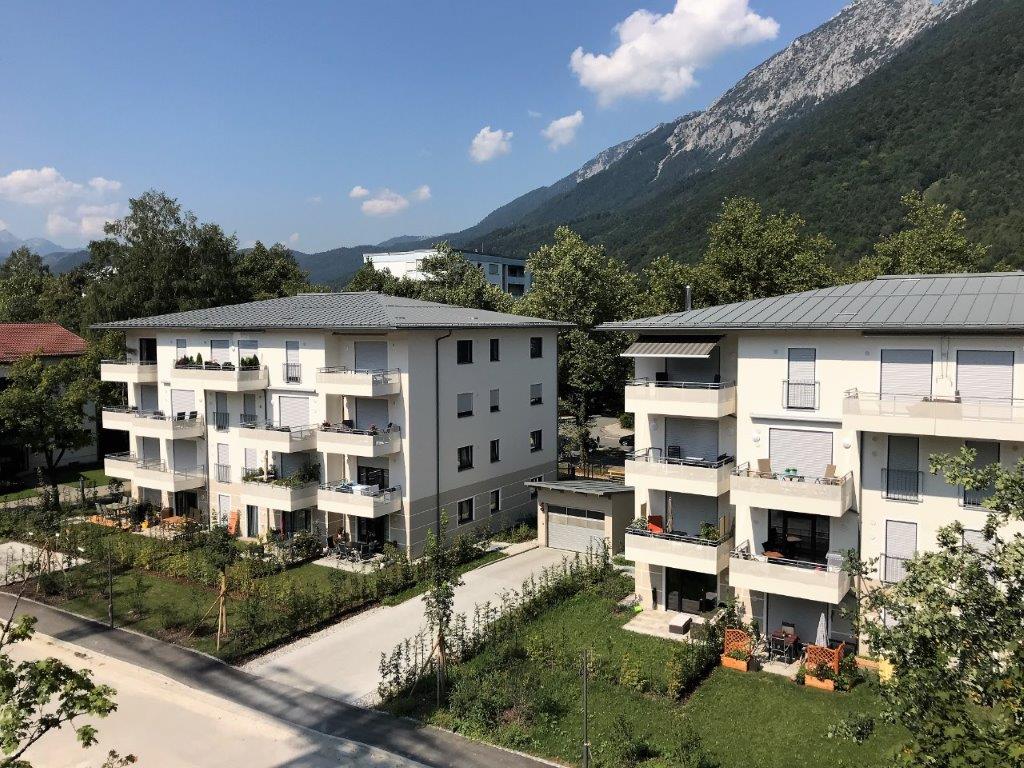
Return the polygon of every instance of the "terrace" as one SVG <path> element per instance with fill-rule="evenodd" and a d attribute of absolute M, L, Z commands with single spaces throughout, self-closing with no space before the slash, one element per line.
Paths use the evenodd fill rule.
<path fill-rule="evenodd" d="M 338 424 L 326 422 L 319 427 L 316 448 L 325 453 L 343 454 L 364 457 L 376 457 L 389 455 L 399 452 L 402 444 L 400 427 L 391 424 L 383 429 L 357 429 L 349 420 Z"/>
<path fill-rule="evenodd" d="M 1024 400 L 1012 398 L 973 398 L 965 401 L 958 396 L 942 397 L 883 394 L 852 389 L 846 392 L 843 404 L 843 428 L 892 434 L 924 435 L 987 440 L 1018 440 L 1024 420 Z"/>
<path fill-rule="evenodd" d="M 730 498 L 735 504 L 768 509 L 776 509 L 834 517 L 841 517 L 855 506 L 856 499 L 852 472 L 837 476 L 834 466 L 830 466 L 822 477 L 802 475 L 794 471 L 772 472 L 769 459 L 763 459 L 758 462 L 758 468 L 753 470 L 748 462 L 733 469 L 730 486 Z"/>
<path fill-rule="evenodd" d="M 626 483 L 632 485 L 640 485 L 665 491 L 717 497 L 729 490 L 731 468 L 736 458 L 724 453 L 712 459 L 700 457 L 680 456 L 678 447 L 671 446 L 667 456 L 657 447 L 634 452 L 625 461 Z"/>
<path fill-rule="evenodd" d="M 103 427 L 107 429 L 132 430 L 140 437 L 152 437 L 168 439 L 183 438 L 194 438 L 202 436 L 205 431 L 205 423 L 196 411 L 167 414 L 159 410 L 141 410 L 136 407 L 122 406 L 105 406 L 102 412 Z"/>
<path fill-rule="evenodd" d="M 381 397 L 395 395 L 400 392 L 401 378 L 399 369 L 365 370 L 355 369 L 342 366 L 329 366 L 318 368 L 316 377 L 317 389 L 324 394 L 360 397 Z"/>

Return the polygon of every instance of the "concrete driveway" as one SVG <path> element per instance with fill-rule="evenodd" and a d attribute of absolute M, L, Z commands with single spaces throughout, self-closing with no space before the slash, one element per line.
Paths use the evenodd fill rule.
<path fill-rule="evenodd" d="M 378 607 L 360 614 L 251 662 L 243 667 L 247 672 L 309 692 L 355 704 L 370 705 L 377 700 L 378 670 L 381 653 L 390 653 L 399 642 L 414 635 L 426 625 L 422 598 L 415 597 L 395 607 Z M 549 566 L 560 563 L 566 552 L 544 548 L 536 548 L 471 571 L 463 577 L 465 583 L 456 590 L 455 610 L 471 616 L 475 605 L 489 601 L 495 602 L 503 590 L 520 588 L 523 580 Z"/>

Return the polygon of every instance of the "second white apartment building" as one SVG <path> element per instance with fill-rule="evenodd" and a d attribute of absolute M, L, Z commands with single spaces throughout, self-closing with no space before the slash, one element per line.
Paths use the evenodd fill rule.
<path fill-rule="evenodd" d="M 897 276 L 826 289 L 720 306 L 604 326 L 639 334 L 626 354 L 635 358 L 635 379 L 625 388 L 626 410 L 635 413 L 637 453 L 626 463 L 626 484 L 634 487 L 637 515 L 649 519 L 648 529 L 626 532 L 625 555 L 636 562 L 636 589 L 650 608 L 676 610 L 721 600 L 731 590 L 765 631 L 793 623 L 802 642 L 815 642 L 822 621 L 831 641 L 857 641 L 839 606 L 852 602 L 854 585 L 842 566 L 843 553 L 851 549 L 865 559 L 877 559 L 876 578 L 888 583 L 901 579 L 906 558 L 935 546 L 937 529 L 957 519 L 963 523 L 967 541 L 980 542 L 986 511 L 980 506 L 986 494 L 954 487 L 929 472 L 929 455 L 975 448 L 979 464 L 1015 465 L 1024 452 L 1024 273 Z"/>
<path fill-rule="evenodd" d="M 379 544 L 390 541 L 418 555 L 441 510 L 447 510 L 452 531 L 502 527 L 532 512 L 526 481 L 556 476 L 557 336 L 560 323 L 364 292 L 312 294 L 108 323 L 97 326 L 126 333 L 127 359 L 102 363 L 102 379 L 125 383 L 124 406 L 103 410 L 103 427 L 127 431 L 132 450 L 106 459 L 106 474 L 131 481 L 135 496 L 183 515 L 197 510 L 224 524 L 234 518 L 243 537 L 314 529 L 332 535 L 345 531 L 353 541 Z"/>
<path fill-rule="evenodd" d="M 464 258 L 479 269 L 490 284 L 513 296 L 519 297 L 528 292 L 532 283 L 532 277 L 526 267 L 525 258 L 502 256 L 461 249 L 456 249 Z M 422 263 L 424 259 L 437 255 L 434 249 L 420 249 L 411 251 L 370 253 L 363 254 L 364 263 L 372 263 L 378 269 L 387 268 L 394 277 L 407 277 L 414 280 L 423 280 Z"/>

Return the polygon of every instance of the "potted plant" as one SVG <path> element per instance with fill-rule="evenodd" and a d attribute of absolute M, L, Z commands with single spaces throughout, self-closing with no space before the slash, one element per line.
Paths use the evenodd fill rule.
<path fill-rule="evenodd" d="M 719 527 L 713 523 L 707 522 L 701 522 L 699 528 L 699 538 L 709 541 L 718 541 L 720 537 Z"/>
<path fill-rule="evenodd" d="M 749 670 L 751 655 L 749 650 L 741 648 L 731 649 L 728 653 L 721 655 L 720 660 L 723 667 L 745 672 Z"/>
<path fill-rule="evenodd" d="M 235 365 L 229 361 L 222 364 L 221 369 L 225 371 L 235 371 Z"/>

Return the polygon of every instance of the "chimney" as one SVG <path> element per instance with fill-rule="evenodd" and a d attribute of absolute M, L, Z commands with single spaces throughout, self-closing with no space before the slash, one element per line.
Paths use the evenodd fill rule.
<path fill-rule="evenodd" d="M 684 311 L 690 311 L 692 308 L 692 286 L 688 284 L 685 286 L 684 295 Z"/>

